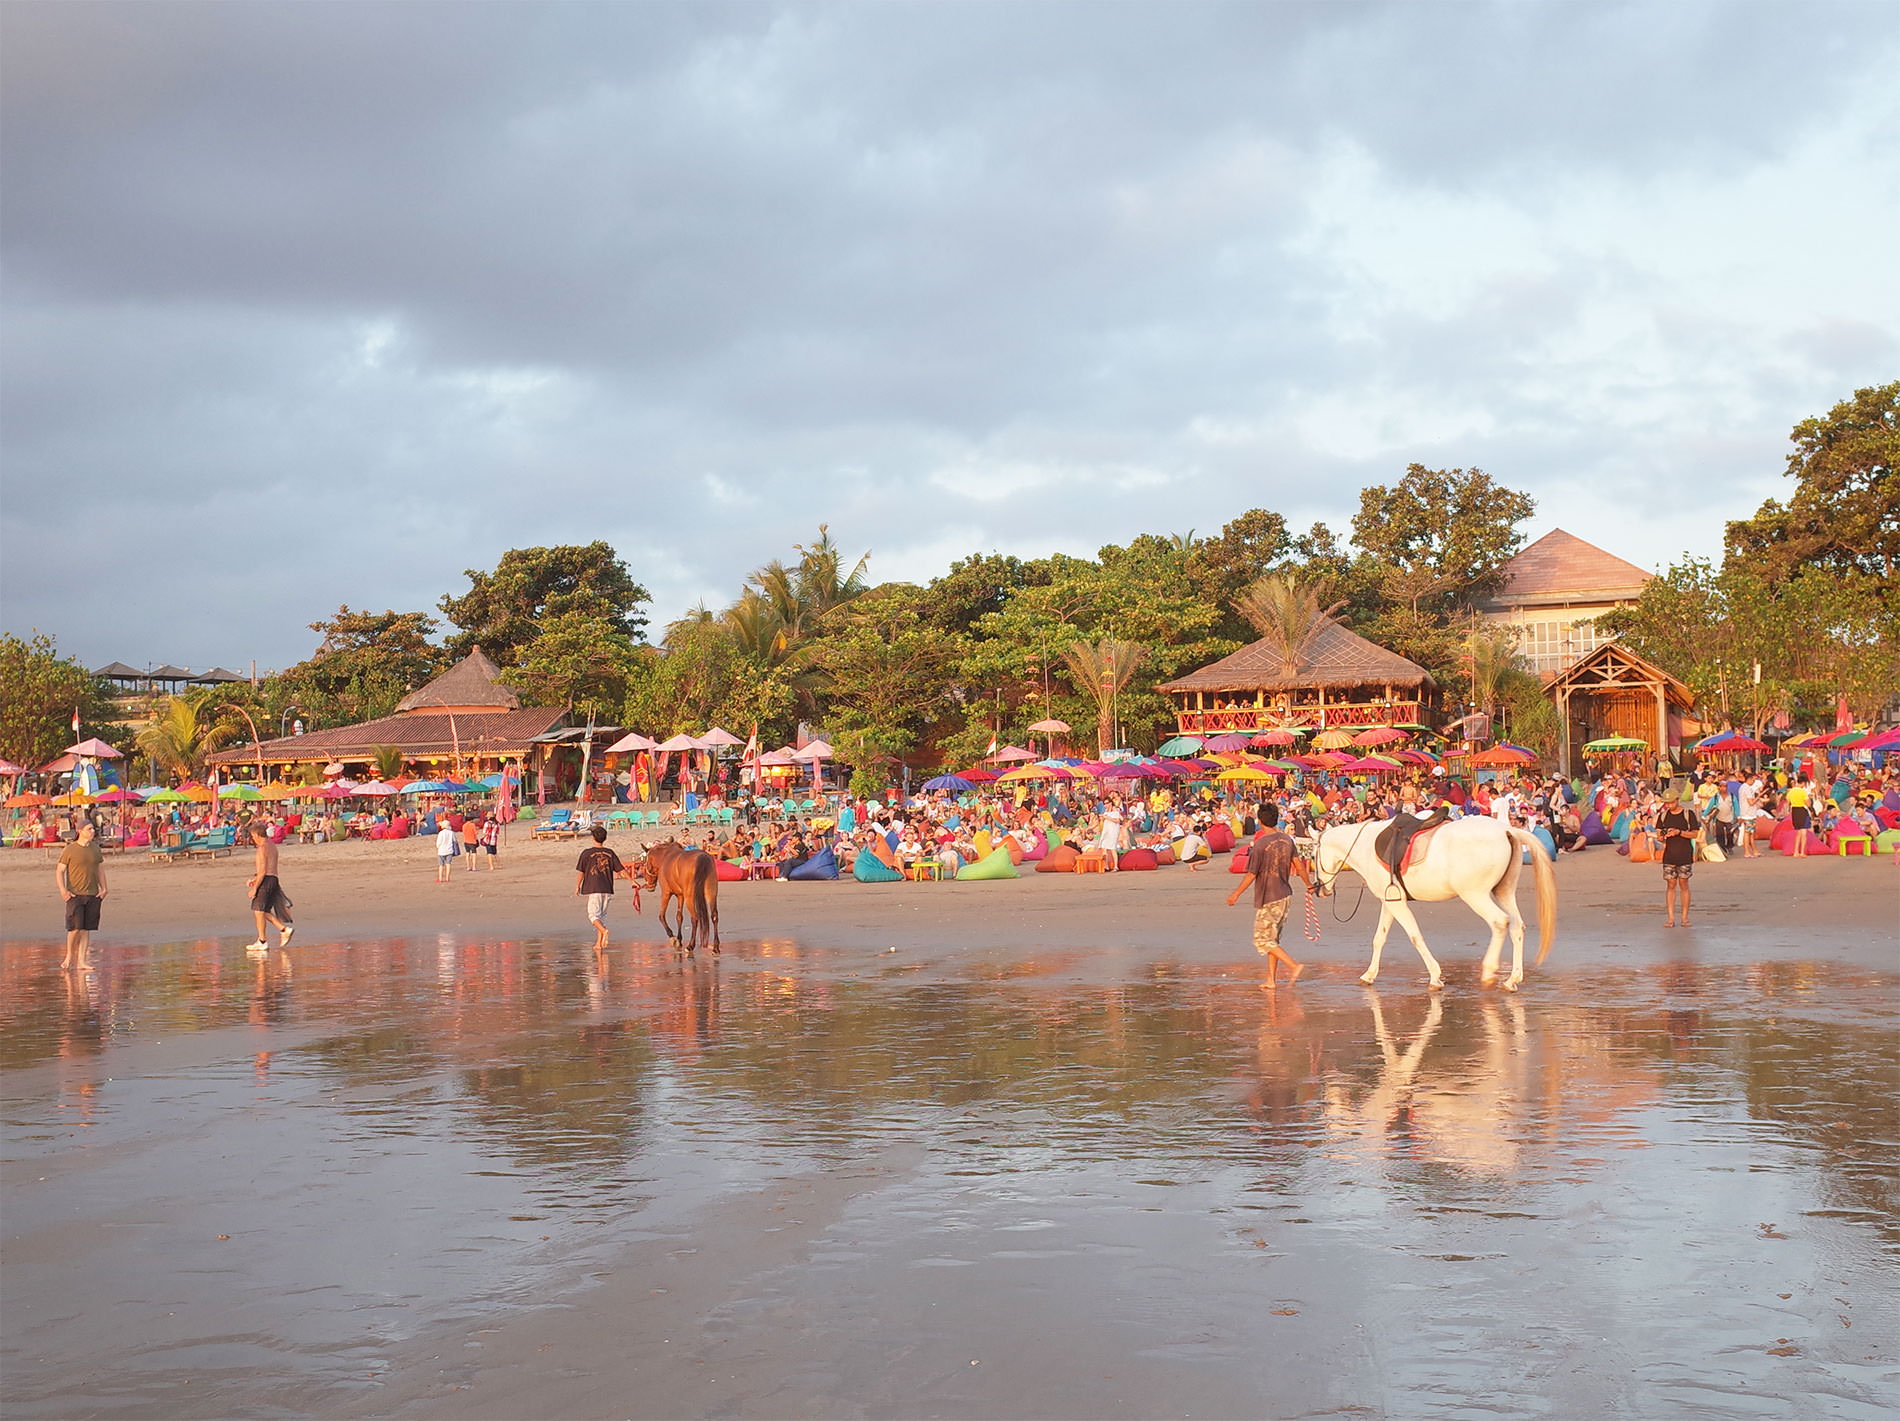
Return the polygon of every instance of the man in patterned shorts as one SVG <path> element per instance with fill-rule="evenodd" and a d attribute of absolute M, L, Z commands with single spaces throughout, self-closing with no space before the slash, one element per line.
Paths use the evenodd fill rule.
<path fill-rule="evenodd" d="M 1251 882 L 1254 889 L 1254 915 L 1253 938 L 1256 951 L 1268 958 L 1267 988 L 1275 989 L 1278 964 L 1286 964 L 1289 985 L 1296 981 L 1304 967 L 1280 947 L 1280 933 L 1291 902 L 1290 876 L 1296 876 L 1310 885 L 1310 875 L 1304 860 L 1297 856 L 1292 838 L 1278 829 L 1279 807 L 1271 802 L 1259 805 L 1256 818 L 1264 827 L 1250 847 L 1246 873 L 1226 902 L 1232 907 Z"/>

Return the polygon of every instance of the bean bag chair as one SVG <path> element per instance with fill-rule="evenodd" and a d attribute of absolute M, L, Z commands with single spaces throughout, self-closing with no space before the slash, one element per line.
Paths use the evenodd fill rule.
<path fill-rule="evenodd" d="M 1532 832 L 1543 846 L 1548 854 L 1554 858 L 1557 852 L 1555 841 L 1547 827 L 1539 825 Z"/>
<path fill-rule="evenodd" d="M 1008 852 L 1012 865 L 1020 865 L 1024 859 L 1024 852 L 1020 842 L 1014 835 L 1004 835 L 999 846 L 1003 851 Z"/>
<path fill-rule="evenodd" d="M 1660 841 L 1652 831 L 1638 829 L 1631 833 L 1629 841 L 1629 858 L 1632 863 L 1648 863 L 1660 860 Z"/>
<path fill-rule="evenodd" d="M 1600 814 L 1593 811 L 1581 819 L 1580 828 L 1582 837 L 1585 843 L 1593 845 L 1607 845 L 1613 841 L 1610 831 L 1605 828 Z"/>
<path fill-rule="evenodd" d="M 1173 866 L 1177 861 L 1172 847 L 1162 846 L 1154 851 L 1158 866 Z"/>
<path fill-rule="evenodd" d="M 1884 830 L 1900 829 L 1900 812 L 1887 808 L 1883 805 L 1875 808 L 1873 813 L 1876 820 Z"/>
<path fill-rule="evenodd" d="M 840 877 L 835 853 L 829 848 L 825 848 L 810 857 L 807 861 L 791 871 L 788 877 L 793 881 L 835 881 Z"/>
<path fill-rule="evenodd" d="M 1875 839 L 1875 848 L 1878 853 L 1900 852 L 1900 829 L 1886 829 Z"/>
<path fill-rule="evenodd" d="M 857 881 L 864 883 L 904 882 L 904 875 L 898 870 L 883 862 L 869 851 L 858 853 L 851 873 Z"/>
<path fill-rule="evenodd" d="M 1224 820 L 1216 820 L 1207 830 L 1205 839 L 1210 850 L 1215 853 L 1227 852 L 1235 848 L 1235 837 L 1231 826 Z"/>
<path fill-rule="evenodd" d="M 1777 827 L 1776 821 L 1764 813 L 1754 821 L 1754 836 L 1758 843 L 1771 843 Z"/>
<path fill-rule="evenodd" d="M 1247 866 L 1251 844 L 1242 844 L 1236 848 L 1230 858 L 1229 873 L 1243 876 L 1247 871 Z"/>
<path fill-rule="evenodd" d="M 1028 847 L 1022 851 L 1021 862 L 1037 862 L 1043 859 L 1049 851 L 1050 846 L 1047 839 L 1041 832 L 1036 832 L 1033 837 Z"/>
<path fill-rule="evenodd" d="M 741 881 L 745 880 L 745 870 L 741 865 L 719 859 L 715 864 L 716 876 L 717 880 L 722 882 Z"/>
<path fill-rule="evenodd" d="M 956 874 L 956 881 L 989 881 L 1015 878 L 1019 876 L 1006 848 L 998 848 L 982 858 L 959 869 Z"/>
<path fill-rule="evenodd" d="M 1153 849 L 1137 848 L 1122 852 L 1118 861 L 1118 866 L 1121 871 L 1152 871 L 1159 867 L 1157 854 Z"/>
<path fill-rule="evenodd" d="M 1871 850 L 1871 837 L 1858 825 L 1848 821 L 1829 833 L 1827 851 L 1832 854 L 1852 856 L 1869 854 Z"/>
<path fill-rule="evenodd" d="M 1632 824 L 1632 816 L 1630 811 L 1624 810 L 1618 814 L 1611 827 L 1610 834 L 1612 841 L 1622 843 L 1628 840 Z"/>
<path fill-rule="evenodd" d="M 1036 865 L 1035 871 L 1039 873 L 1073 873 L 1081 853 L 1071 845 L 1059 844 L 1050 849 Z"/>
<path fill-rule="evenodd" d="M 980 861 L 988 857 L 992 850 L 991 832 L 985 828 L 976 831 L 972 837 L 972 841 L 975 851 L 976 859 Z"/>

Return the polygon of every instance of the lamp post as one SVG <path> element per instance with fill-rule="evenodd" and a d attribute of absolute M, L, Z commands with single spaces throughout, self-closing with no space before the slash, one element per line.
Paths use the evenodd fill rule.
<path fill-rule="evenodd" d="M 286 728 L 292 711 L 300 711 L 304 708 L 294 704 L 288 705 L 280 716 L 280 739 L 286 735 Z"/>
<path fill-rule="evenodd" d="M 252 733 L 254 747 L 257 752 L 256 766 L 258 783 L 261 785 L 264 779 L 264 764 L 261 748 L 261 736 L 249 711 L 244 707 L 235 703 L 223 703 L 223 708 L 236 709 L 243 716 Z"/>

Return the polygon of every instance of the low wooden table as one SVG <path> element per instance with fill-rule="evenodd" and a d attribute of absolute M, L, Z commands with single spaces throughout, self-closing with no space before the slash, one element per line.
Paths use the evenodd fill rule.
<path fill-rule="evenodd" d="M 760 880 L 777 879 L 779 875 L 778 865 L 770 863 L 755 863 L 746 865 L 745 871 L 747 880 Z"/>
<path fill-rule="evenodd" d="M 1078 874 L 1096 873 L 1104 875 L 1107 871 L 1107 859 L 1104 853 L 1084 853 L 1078 858 L 1074 871 Z"/>
<path fill-rule="evenodd" d="M 927 859 L 904 865 L 903 873 L 910 881 L 942 881 L 945 865 L 938 859 Z"/>

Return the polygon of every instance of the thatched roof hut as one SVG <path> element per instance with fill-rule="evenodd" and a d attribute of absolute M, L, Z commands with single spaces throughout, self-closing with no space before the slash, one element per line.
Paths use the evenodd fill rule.
<path fill-rule="evenodd" d="M 1435 683 L 1425 668 L 1360 636 L 1338 622 L 1329 622 L 1319 630 L 1294 667 L 1288 668 L 1279 646 L 1269 638 L 1257 641 L 1212 664 L 1158 687 L 1175 701 L 1180 732 L 1196 734 L 1250 731 L 1285 724 L 1347 728 L 1421 722 L 1431 710 Z"/>

